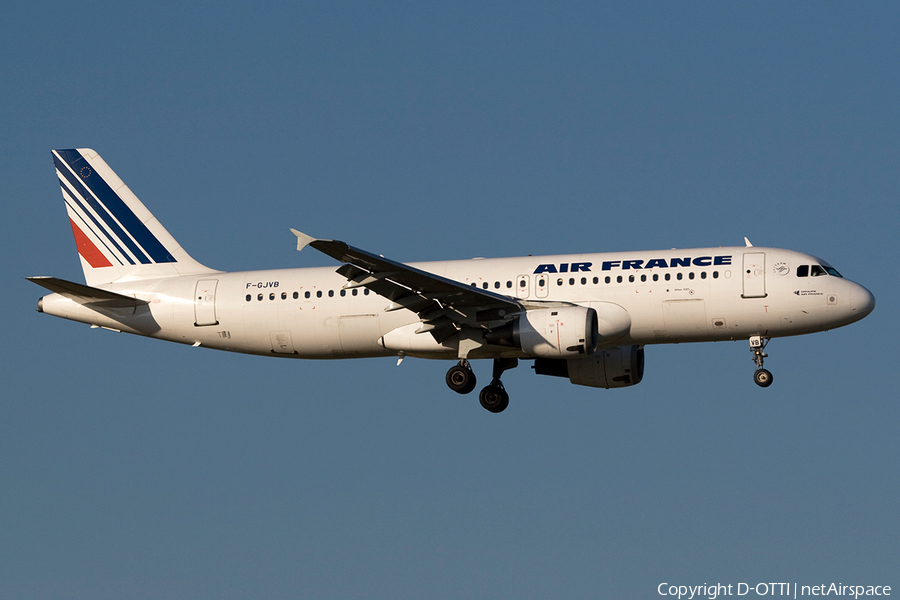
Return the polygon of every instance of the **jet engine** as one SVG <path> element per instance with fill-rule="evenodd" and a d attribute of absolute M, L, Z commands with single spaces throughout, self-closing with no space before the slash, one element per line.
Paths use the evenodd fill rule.
<path fill-rule="evenodd" d="M 508 324 L 485 333 L 485 343 L 519 348 L 530 356 L 552 358 L 562 358 L 589 355 L 596 349 L 599 337 L 597 312 L 592 308 L 577 306 L 565 306 L 556 308 L 529 310 L 519 315 Z"/>
<path fill-rule="evenodd" d="M 537 374 L 564 377 L 568 377 L 573 384 L 604 388 L 619 388 L 638 384 L 642 379 L 644 367 L 644 350 L 642 346 L 634 345 L 601 349 L 588 356 L 566 359 L 535 358 L 534 370 Z"/>

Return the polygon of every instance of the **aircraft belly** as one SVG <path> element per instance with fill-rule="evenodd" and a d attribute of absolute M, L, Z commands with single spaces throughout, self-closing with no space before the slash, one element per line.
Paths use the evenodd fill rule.
<path fill-rule="evenodd" d="M 339 337 L 337 319 L 309 303 L 304 302 L 297 306 L 291 306 L 283 307 L 276 313 L 275 318 L 266 325 L 267 333 L 271 339 L 271 331 L 286 331 L 290 332 L 293 354 L 301 358 L 335 358 L 343 355 Z M 279 354 L 278 349 L 272 349 L 274 353 Z"/>
<path fill-rule="evenodd" d="M 290 330 L 294 353 L 297 357 L 322 359 L 360 357 L 370 357 L 391 355 L 377 344 L 381 334 L 379 315 L 373 312 L 358 314 L 340 315 L 340 309 L 336 312 L 328 311 L 325 305 L 316 306 L 312 303 L 302 303 L 296 310 L 287 309 L 278 324 L 280 330 Z"/>
<path fill-rule="evenodd" d="M 708 335 L 706 304 L 702 298 L 688 299 L 667 300 L 663 302 L 663 311 L 666 335 L 670 341 L 688 341 L 705 339 Z"/>
<path fill-rule="evenodd" d="M 338 329 L 342 350 L 346 356 L 358 356 L 377 355 L 385 351 L 377 344 L 382 334 L 379 315 L 374 313 L 364 313 L 366 314 L 346 315 L 338 316 Z"/>

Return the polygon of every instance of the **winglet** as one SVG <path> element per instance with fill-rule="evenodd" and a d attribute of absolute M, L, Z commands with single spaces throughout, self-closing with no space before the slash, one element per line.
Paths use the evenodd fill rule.
<path fill-rule="evenodd" d="M 290 230 L 297 238 L 297 250 L 300 251 L 312 242 L 316 240 L 316 238 L 307 235 L 295 229 L 291 228 Z"/>
<path fill-rule="evenodd" d="M 747 237 L 744 237 L 744 242 L 745 240 L 746 247 L 753 247 L 752 243 L 751 243 Z"/>

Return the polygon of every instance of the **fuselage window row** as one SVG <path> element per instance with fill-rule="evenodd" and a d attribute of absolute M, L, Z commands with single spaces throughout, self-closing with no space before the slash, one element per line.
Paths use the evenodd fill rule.
<path fill-rule="evenodd" d="M 828 270 L 818 265 L 813 265 L 811 276 L 816 276 L 832 274 L 841 277 L 834 269 L 830 268 Z M 640 274 L 639 281 L 644 284 L 650 280 L 656 282 L 660 281 L 660 276 L 657 272 L 649 276 L 645 274 Z M 798 266 L 797 277 L 805 277 L 810 276 L 810 265 Z M 578 282 L 582 285 L 588 285 L 588 277 L 583 277 L 579 280 L 568 278 L 568 285 L 573 286 Z M 518 286 L 523 290 L 527 288 L 527 283 L 526 279 L 521 279 Z M 542 278 L 535 281 L 542 288 L 547 285 L 547 281 Z M 633 283 L 639 280 L 636 275 L 628 275 L 628 282 Z M 556 282 L 559 287 L 565 286 L 565 279 L 559 277 Z M 669 282 L 672 278 L 672 273 L 665 273 L 662 279 Z M 495 281 L 493 285 L 494 289 L 501 289 L 503 282 Z M 675 274 L 675 279 L 679 281 L 683 280 L 684 274 L 680 272 Z M 616 277 L 616 284 L 625 282 L 624 276 L 620 275 Z M 612 284 L 612 276 L 607 276 L 602 280 L 606 284 Z M 312 296 L 312 291 L 304 291 L 304 298 L 309 300 Z M 700 279 L 707 279 L 709 274 L 703 270 L 700 274 Z M 600 284 L 600 278 L 595 276 L 591 281 L 594 285 Z M 316 298 L 322 298 L 324 294 L 322 290 L 315 291 Z M 696 272 L 688 272 L 688 279 L 695 280 Z M 712 271 L 712 279 L 719 279 L 719 271 Z M 351 290 L 351 296 L 358 296 L 359 290 L 355 288 Z M 288 297 L 288 292 L 281 292 L 281 299 L 285 301 Z M 506 287 L 511 289 L 514 283 L 509 279 L 506 283 Z M 347 290 L 341 289 L 339 295 L 344 298 L 347 294 Z M 482 282 L 482 289 L 489 289 L 489 282 Z M 292 293 L 293 299 L 298 299 L 301 295 L 296 291 Z M 334 297 L 334 290 L 327 290 L 328 297 Z M 370 292 L 368 288 L 363 288 L 363 294 L 368 296 Z M 246 294 L 246 302 L 252 301 L 252 295 Z M 276 294 L 270 293 L 269 300 L 275 300 Z M 261 302 L 264 298 L 264 294 L 260 294 L 256 297 Z M 477 282 L 472 282 L 471 287 L 478 287 Z"/>
<path fill-rule="evenodd" d="M 303 293 L 305 299 L 309 299 L 313 296 L 311 291 L 307 291 Z M 296 300 L 300 298 L 300 294 L 297 290 L 292 293 L 292 298 Z M 280 296 L 281 300 L 288 300 L 288 292 L 282 292 Z M 347 290 L 342 289 L 338 292 L 341 297 L 345 297 L 347 294 Z M 351 289 L 351 296 L 357 296 L 359 293 L 359 289 Z M 323 291 L 320 290 L 315 292 L 317 298 L 323 298 Z M 335 295 L 334 290 L 327 290 L 327 296 L 331 298 Z M 276 297 L 276 293 L 269 293 L 269 300 L 275 301 Z M 246 302 L 252 302 L 252 294 L 247 294 L 245 297 Z M 257 299 L 259 301 L 263 301 L 266 295 L 262 294 L 258 294 Z M 363 293 L 365 295 L 369 295 L 370 291 L 364 288 Z"/>

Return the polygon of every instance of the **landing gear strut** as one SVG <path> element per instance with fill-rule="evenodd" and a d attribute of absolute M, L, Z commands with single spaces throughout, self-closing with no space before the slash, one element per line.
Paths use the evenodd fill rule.
<path fill-rule="evenodd" d="M 502 373 L 506 370 L 514 368 L 518 365 L 518 359 L 514 358 L 494 358 L 492 378 L 491 383 L 482 390 L 479 395 L 480 404 L 487 410 L 493 413 L 499 413 L 503 411 L 508 407 L 509 401 L 509 397 L 500 379 Z"/>
<path fill-rule="evenodd" d="M 498 358 L 494 359 L 491 383 L 480 391 L 479 398 L 480 404 L 487 410 L 493 413 L 500 413 L 508 407 L 509 397 L 500 379 L 502 373 L 506 370 L 514 368 L 518 365 L 518 358 Z M 467 359 L 460 359 L 459 363 L 449 369 L 446 375 L 446 384 L 454 391 L 461 394 L 467 394 L 474 390 L 476 383 L 476 378 Z"/>
<path fill-rule="evenodd" d="M 761 336 L 752 336 L 749 341 L 751 350 L 753 354 L 753 359 L 757 367 L 754 376 L 755 383 L 761 387 L 767 387 L 771 385 L 773 381 L 773 376 L 771 372 L 763 368 L 763 364 L 764 360 L 768 355 L 763 352 L 770 338 L 764 338 Z"/>
<path fill-rule="evenodd" d="M 473 391 L 476 386 L 476 379 L 475 375 L 466 359 L 460 359 L 459 363 L 448 370 L 445 378 L 446 382 L 450 389 L 460 394 L 467 394 Z"/>

